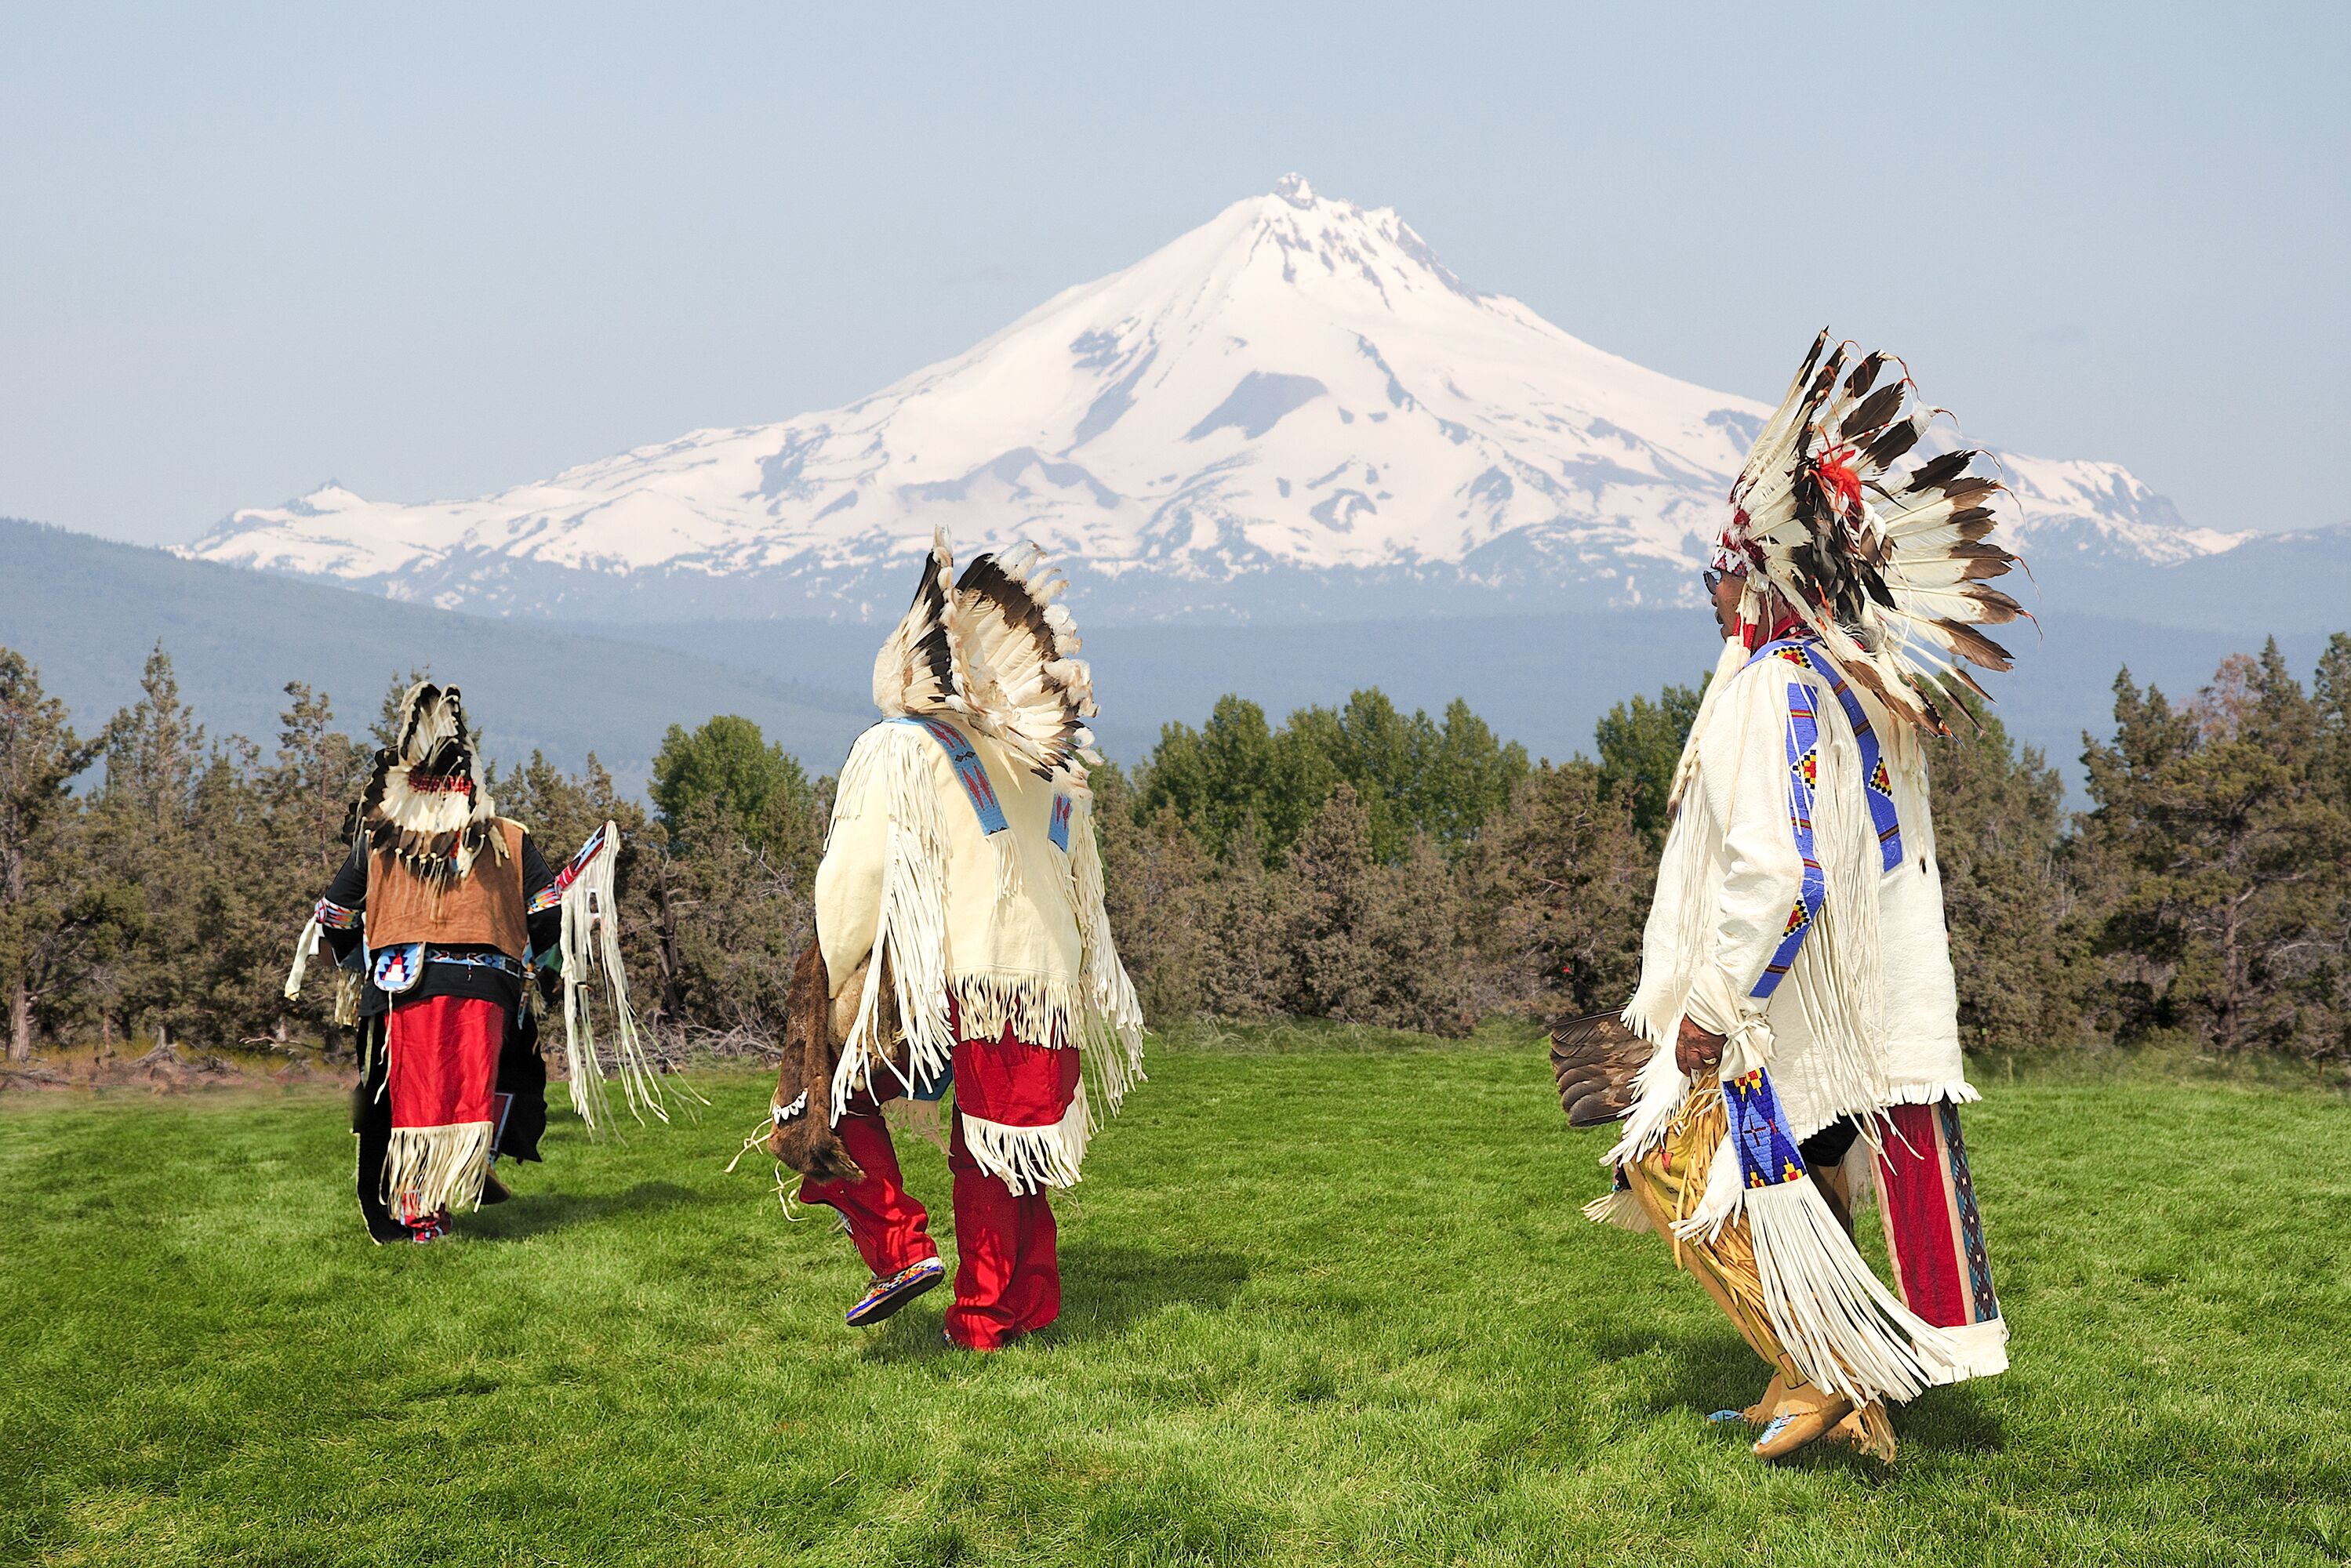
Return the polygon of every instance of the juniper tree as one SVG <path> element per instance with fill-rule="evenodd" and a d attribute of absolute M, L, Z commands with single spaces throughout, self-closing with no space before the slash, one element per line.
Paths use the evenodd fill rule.
<path fill-rule="evenodd" d="M 1292 947 L 1294 885 L 1288 876 L 1268 868 L 1266 852 L 1254 817 L 1244 817 L 1228 846 L 1228 858 L 1218 866 L 1203 896 L 1201 986 L 1206 1010 L 1217 1017 L 1239 1020 L 1266 1019 L 1290 1010 L 1296 991 L 1296 956 Z"/>
<path fill-rule="evenodd" d="M 100 747 L 77 738 L 61 701 L 45 695 L 34 667 L 16 652 L 0 646 L 0 989 L 6 996 L 9 1060 L 22 1061 L 31 1055 L 37 1010 L 78 972 L 71 959 L 85 944 L 89 924 L 61 881 L 76 858 L 78 819 L 68 786 L 94 760 Z"/>
<path fill-rule="evenodd" d="M 144 1025 L 177 1031 L 207 1024 L 200 995 L 206 986 L 204 945 L 212 938 L 196 916 L 211 896 L 205 881 L 221 873 L 215 857 L 237 852 L 238 843 L 204 843 L 193 831 L 197 789 L 212 764 L 205 730 L 181 696 L 171 659 L 159 642 L 142 667 L 139 701 L 113 716 L 106 732 L 104 784 L 90 810 L 92 870 L 106 883 L 137 888 L 145 915 L 135 947 L 128 947 L 93 976 L 92 998 L 102 1014 L 120 1017 L 128 1030 Z"/>
<path fill-rule="evenodd" d="M 1465 864 L 1468 916 L 1488 994 L 1493 1004 L 1548 1016 L 1574 1015 L 1622 1005 L 1637 981 L 1640 936 L 1655 877 L 1654 852 L 1636 829 L 1629 793 L 1604 789 L 1599 768 L 1582 759 L 1541 767 L 1520 785 L 1509 806 L 1489 821 L 1476 852 Z"/>
<path fill-rule="evenodd" d="M 2119 982 L 2124 1030 L 2187 1027 L 2230 1051 L 2257 1045 L 2339 1048 L 2342 1025 L 2332 996 L 2344 948 L 2343 902 L 2351 847 L 2351 816 L 2311 774 L 2324 717 L 2285 668 L 2273 643 L 2259 660 L 2231 660 L 2191 709 L 2177 711 L 2156 691 L 2141 695 L 2125 674 L 2117 683 L 2116 739 L 2085 751 L 2092 801 L 2076 857 L 2105 913 L 2096 941 Z"/>
<path fill-rule="evenodd" d="M 1134 793 L 1120 768 L 1109 764 L 1092 773 L 1093 822 L 1102 861 L 1106 908 L 1118 947 L 1147 1019 L 1157 1022 L 1195 1017 L 1203 1007 L 1203 919 L 1208 898 L 1208 856 L 1172 808 L 1165 805 L 1146 820 L 1137 822 Z"/>
<path fill-rule="evenodd" d="M 1954 715 L 1955 734 L 1948 739 L 1902 739 L 1926 747 L 1934 829 L 1934 856 L 1939 869 L 1963 1041 L 1972 1047 L 2069 1044 L 2082 1033 L 2081 992 L 2089 980 L 2078 960 L 2079 936 L 2068 925 L 2074 904 L 2057 861 L 2063 825 L 2063 780 L 2034 747 L 2017 751 L 2001 723 L 1970 701 L 1966 719 Z M 1915 843 L 1902 874 L 1919 875 L 1926 846 Z"/>
<path fill-rule="evenodd" d="M 273 764 L 260 780 L 283 841 L 280 850 L 321 876 L 330 879 L 349 852 L 350 810 L 366 779 L 370 759 L 366 747 L 335 727 L 332 704 L 329 694 L 314 691 L 307 683 L 293 681 L 283 688 L 289 704 L 281 713 L 277 748 Z"/>

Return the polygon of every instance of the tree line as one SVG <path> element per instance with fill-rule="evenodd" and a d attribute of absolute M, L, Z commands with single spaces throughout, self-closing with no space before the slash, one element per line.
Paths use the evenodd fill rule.
<path fill-rule="evenodd" d="M 1666 789 L 1700 692 L 1671 686 L 1617 704 L 1596 727 L 1593 758 L 1532 763 L 1457 700 L 1439 716 L 1403 712 L 1375 689 L 1272 723 L 1259 706 L 1228 695 L 1198 727 L 1171 723 L 1143 763 L 1096 772 L 1096 814 L 1113 929 L 1152 1019 L 1322 1018 L 1459 1036 L 1497 1013 L 1541 1019 L 1613 1008 L 1630 993 L 1666 817 Z M 2224 661 L 2210 685 L 2183 703 L 2118 675 L 2111 735 L 2084 737 L 2087 804 L 2069 813 L 2057 771 L 1984 713 L 1980 729 L 1929 744 L 1935 814 L 1964 1036 L 1974 1047 L 2032 1048 L 2162 1040 L 2316 1059 L 2351 1056 L 2351 636 L 2334 636 L 2306 688 L 2271 647 Z M 275 747 L 208 735 L 182 700 L 162 648 L 148 660 L 137 701 L 84 737 L 21 656 L 0 648 L 0 994 L 13 1060 L 46 1044 L 340 1050 L 323 984 L 295 1004 L 279 995 L 295 934 L 343 854 L 342 820 L 415 672 L 392 680 L 366 741 L 343 733 L 325 694 L 290 683 Z M 621 822 L 623 938 L 637 1000 L 671 1051 L 762 1053 L 778 1035 L 791 957 L 813 927 L 810 896 L 831 791 L 744 719 L 722 716 L 691 731 L 674 726 L 654 762 L 647 803 L 622 797 L 592 756 L 577 773 L 534 757 L 491 771 L 491 792 L 558 862 L 608 816 Z"/>

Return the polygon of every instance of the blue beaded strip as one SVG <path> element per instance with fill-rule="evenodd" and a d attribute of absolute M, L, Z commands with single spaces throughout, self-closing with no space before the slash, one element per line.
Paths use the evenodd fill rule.
<path fill-rule="evenodd" d="M 954 771 L 974 810 L 984 833 L 991 836 L 1008 829 L 1000 801 L 980 759 L 967 739 L 949 723 L 924 716 L 905 716 L 891 722 L 916 726 L 931 735 L 947 753 Z"/>

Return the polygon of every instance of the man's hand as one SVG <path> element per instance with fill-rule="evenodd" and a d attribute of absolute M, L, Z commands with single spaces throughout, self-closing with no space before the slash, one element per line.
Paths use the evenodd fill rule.
<path fill-rule="evenodd" d="M 1685 1017 L 1680 1024 L 1675 1052 L 1677 1066 L 1682 1072 L 1695 1078 L 1719 1071 L 1725 1045 L 1725 1037 L 1707 1031 Z"/>

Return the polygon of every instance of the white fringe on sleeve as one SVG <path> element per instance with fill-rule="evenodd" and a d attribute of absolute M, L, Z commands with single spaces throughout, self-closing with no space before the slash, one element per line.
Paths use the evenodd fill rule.
<path fill-rule="evenodd" d="M 946 868 L 950 833 L 932 769 L 935 740 L 914 727 L 883 724 L 862 737 L 842 768 L 837 818 L 871 810 L 872 792 L 882 790 L 888 819 L 879 911 L 862 993 L 831 1084 L 831 1114 L 837 1122 L 858 1090 L 871 1088 L 877 1068 L 891 1073 L 910 1094 L 919 1082 L 935 1082 L 949 1069 L 954 1043 L 948 1018 Z M 885 974 L 890 978 L 898 1023 L 908 1043 L 908 1067 L 902 1073 L 893 1061 L 879 1001 Z"/>
<path fill-rule="evenodd" d="M 290 1001 L 298 999 L 306 977 L 308 961 L 313 955 L 323 956 L 328 954 L 321 924 L 314 915 L 307 923 L 296 943 L 291 966 L 282 991 L 285 998 Z M 362 982 L 358 971 L 338 968 L 333 1020 L 340 1027 L 356 1028 L 360 1020 L 359 1008 Z"/>
<path fill-rule="evenodd" d="M 647 1058 L 633 1013 L 620 943 L 615 876 L 620 846 L 618 825 L 607 821 L 592 855 L 567 870 L 570 879 L 561 896 L 560 951 L 566 1063 L 572 1106 L 594 1133 L 611 1121 L 588 986 L 599 978 L 614 1020 L 613 1056 L 629 1110 L 642 1123 L 647 1113 L 665 1123 L 669 1120 L 662 1089 Z"/>

